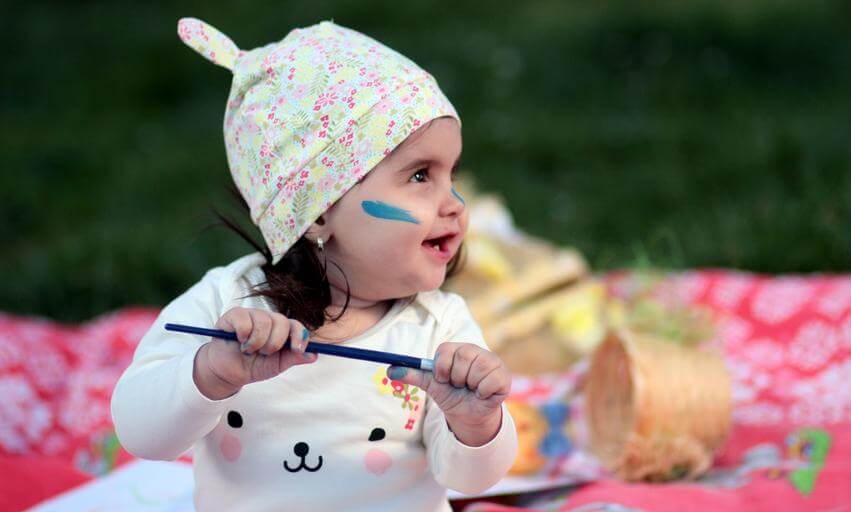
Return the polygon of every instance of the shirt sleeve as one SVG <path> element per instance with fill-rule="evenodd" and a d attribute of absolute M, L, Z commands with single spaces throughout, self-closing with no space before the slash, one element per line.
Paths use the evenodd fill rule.
<path fill-rule="evenodd" d="M 508 471 L 514 462 L 518 447 L 515 426 L 506 406 L 502 404 L 502 421 L 499 431 L 493 439 L 484 445 L 476 447 L 467 446 L 458 440 L 449 428 L 442 411 L 428 398 L 423 426 L 423 435 L 430 467 L 436 481 L 445 487 L 467 494 L 479 493 L 496 484 Z M 441 341 L 452 341 L 473 343 L 487 349 L 481 330 L 473 318 L 466 304 L 460 296 L 449 293 L 449 304 L 444 314 L 446 326 Z"/>
<path fill-rule="evenodd" d="M 232 397 L 216 401 L 208 399 L 198 390 L 193 378 L 194 361 L 197 350 L 211 338 L 166 331 L 163 325 L 168 322 L 179 323 L 205 327 L 214 325 L 228 303 L 234 285 L 228 286 L 228 273 L 223 267 L 211 270 L 197 283 L 166 306 L 139 343 L 131 363 L 118 380 L 111 399 L 111 412 L 117 436 L 122 446 L 134 455 L 145 459 L 174 460 L 215 427 Z"/>

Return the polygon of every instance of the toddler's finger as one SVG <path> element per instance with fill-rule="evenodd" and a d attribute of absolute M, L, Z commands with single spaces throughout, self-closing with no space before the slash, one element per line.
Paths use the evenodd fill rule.
<path fill-rule="evenodd" d="M 440 383 L 448 383 L 450 379 L 450 375 L 454 354 L 460 344 L 450 342 L 441 343 L 435 353 L 434 360 L 434 368 L 433 372 L 434 376 L 434 380 Z"/>
<path fill-rule="evenodd" d="M 474 345 L 468 344 L 463 344 L 454 352 L 450 372 L 450 382 L 453 387 L 459 388 L 463 388 L 467 387 L 468 376 L 471 368 L 480 353 L 480 349 Z"/>
<path fill-rule="evenodd" d="M 289 323 L 291 327 L 289 335 L 290 341 L 290 347 L 294 352 L 303 353 L 307 345 L 309 336 L 309 332 L 299 320 L 290 319 Z"/>
<path fill-rule="evenodd" d="M 318 359 L 318 355 L 315 353 L 296 352 L 292 350 L 283 350 L 278 352 L 280 359 L 280 369 L 283 371 L 293 366 L 313 363 Z"/>
<path fill-rule="evenodd" d="M 271 313 L 272 325 L 268 341 L 260 348 L 260 353 L 264 355 L 270 355 L 280 350 L 286 342 L 290 332 L 290 321 L 283 315 L 279 313 Z"/>
<path fill-rule="evenodd" d="M 471 366 L 470 371 L 467 377 L 466 387 L 472 390 L 476 390 L 484 378 L 490 373 L 500 367 L 502 363 L 496 355 L 483 349 L 478 355 Z"/>
<path fill-rule="evenodd" d="M 215 326 L 218 329 L 235 332 L 240 343 L 246 342 L 250 336 L 252 328 L 252 323 L 250 315 L 247 309 L 237 307 L 230 310 L 220 317 Z"/>
<path fill-rule="evenodd" d="M 252 323 L 252 330 L 248 340 L 242 343 L 241 347 L 242 353 L 251 354 L 257 351 L 268 341 L 272 326 L 272 320 L 270 315 L 266 311 L 248 310 Z"/>
<path fill-rule="evenodd" d="M 399 366 L 390 366 L 387 370 L 387 376 L 392 380 L 401 382 L 418 387 L 427 393 L 432 382 L 436 380 L 432 372 L 423 371 Z"/>
<path fill-rule="evenodd" d="M 503 373 L 497 369 L 493 371 L 483 378 L 476 390 L 475 394 L 479 399 L 486 400 L 496 395 L 507 395 L 509 390 L 507 381 Z"/>

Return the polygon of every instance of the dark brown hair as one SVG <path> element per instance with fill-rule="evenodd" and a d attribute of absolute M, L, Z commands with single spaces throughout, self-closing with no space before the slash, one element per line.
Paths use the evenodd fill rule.
<path fill-rule="evenodd" d="M 334 321 L 343 316 L 349 304 L 350 292 L 347 279 L 346 301 L 338 316 L 328 316 L 325 311 L 331 303 L 331 293 L 326 271 L 328 263 L 338 268 L 345 278 L 345 274 L 340 266 L 334 262 L 318 258 L 313 249 L 312 244 L 305 236 L 300 237 L 277 264 L 272 265 L 272 253 L 264 242 L 258 242 L 237 223 L 214 208 L 213 213 L 222 224 L 237 234 L 265 257 L 266 262 L 262 267 L 266 278 L 266 282 L 255 285 L 252 292 L 246 296 L 264 296 L 271 300 L 277 311 L 289 318 L 298 320 L 310 330 L 318 329 L 328 320 Z M 447 265 L 446 280 L 455 275 L 462 269 L 464 258 L 463 243 L 455 255 Z M 230 182 L 228 189 L 244 215 L 250 220 L 250 208 L 234 184 Z"/>

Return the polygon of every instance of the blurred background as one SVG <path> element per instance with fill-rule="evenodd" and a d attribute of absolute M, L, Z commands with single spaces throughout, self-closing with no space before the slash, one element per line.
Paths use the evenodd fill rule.
<path fill-rule="evenodd" d="M 465 121 L 463 166 L 481 190 L 502 195 L 521 230 L 582 251 L 595 272 L 646 265 L 667 269 L 722 267 L 769 273 L 848 272 L 851 262 L 851 3 L 842 1 L 592 2 L 541 1 L 437 2 L 316 1 L 252 2 L 13 2 L 2 8 L 0 40 L 5 51 L 0 89 L 0 241 L 0 309 L 4 311 L 76 322 L 128 305 L 164 305 L 212 268 L 247 253 L 250 247 L 223 228 L 212 229 L 211 207 L 233 213 L 221 125 L 231 76 L 203 59 L 178 40 L 175 23 L 182 15 L 201 18 L 249 49 L 283 38 L 289 30 L 327 19 L 366 33 L 411 58 L 434 75 Z"/>

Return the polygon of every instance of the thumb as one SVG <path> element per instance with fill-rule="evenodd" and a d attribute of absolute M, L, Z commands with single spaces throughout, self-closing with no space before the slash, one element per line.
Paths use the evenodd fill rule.
<path fill-rule="evenodd" d="M 427 392 L 429 387 L 433 381 L 433 373 L 414 369 L 398 366 L 390 366 L 386 372 L 389 379 L 415 386 Z"/>
<path fill-rule="evenodd" d="M 280 373 L 296 365 L 309 364 L 314 362 L 318 359 L 318 354 L 314 353 L 303 352 L 303 353 L 285 349 L 278 352 L 279 360 L 278 365 Z"/>

